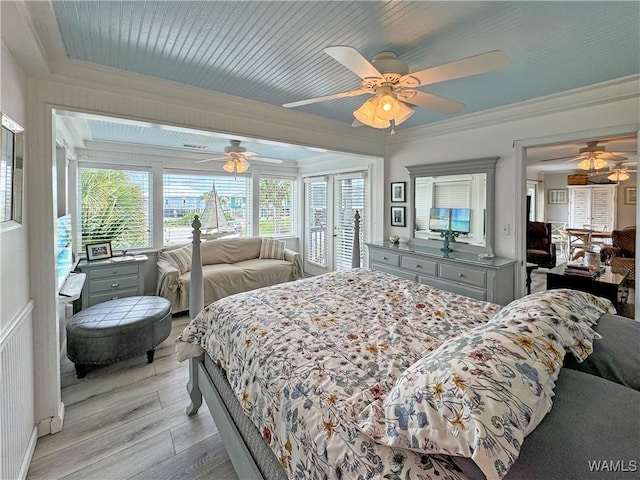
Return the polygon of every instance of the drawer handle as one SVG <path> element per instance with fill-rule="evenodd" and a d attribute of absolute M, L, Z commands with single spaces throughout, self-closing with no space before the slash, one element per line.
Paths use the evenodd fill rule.
<path fill-rule="evenodd" d="M 112 272 L 114 275 L 118 273 L 118 270 L 116 269 L 117 270 L 113 270 Z"/>
<path fill-rule="evenodd" d="M 419 263 L 418 265 L 417 263 L 416 268 L 422 268 L 422 267 Z"/>
<path fill-rule="evenodd" d="M 385 256 L 383 256 L 383 260 L 387 260 L 389 259 Z"/>
<path fill-rule="evenodd" d="M 461 273 L 458 273 L 457 275 L 458 277 L 462 277 L 465 276 Z"/>
<path fill-rule="evenodd" d="M 119 286 L 119 283 L 112 283 L 111 286 L 112 287 L 114 288 Z"/>

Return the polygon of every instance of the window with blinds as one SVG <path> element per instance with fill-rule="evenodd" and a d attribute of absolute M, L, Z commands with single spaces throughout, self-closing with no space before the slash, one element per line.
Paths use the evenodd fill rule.
<path fill-rule="evenodd" d="M 359 232 L 360 254 L 360 265 L 364 265 L 364 245 L 367 240 L 366 236 L 368 219 L 367 202 L 367 184 L 364 172 L 336 176 L 336 215 L 335 228 L 336 232 L 335 253 L 335 270 L 347 270 L 352 268 L 352 258 L 354 234 L 354 217 L 357 210 L 360 215 L 360 228 Z"/>
<path fill-rule="evenodd" d="M 296 198 L 295 185 L 295 181 L 292 179 L 269 177 L 261 177 L 259 183 L 259 235 L 271 237 L 296 236 L 297 232 L 296 220 L 297 216 L 294 199 Z"/>
<path fill-rule="evenodd" d="M 150 200 L 151 196 L 151 175 L 149 171 L 96 168 L 79 167 L 79 198 L 80 210 L 78 230 L 82 249 L 88 244 L 110 242 L 113 249 L 122 249 L 151 247 L 152 217 Z"/>
<path fill-rule="evenodd" d="M 323 267 L 327 267 L 327 250 L 328 246 L 327 225 L 327 201 L 328 185 L 325 177 L 312 178 L 305 179 L 305 247 L 304 249 L 305 261 L 318 266 Z"/>
<path fill-rule="evenodd" d="M 250 192 L 251 177 L 220 176 L 176 173 L 164 173 L 163 178 L 163 228 L 165 245 L 184 243 L 191 241 L 192 222 L 196 213 L 201 219 L 203 233 L 225 233 L 238 236 L 251 236 L 251 210 Z M 214 195 L 214 186 L 217 197 L 217 201 Z M 216 202 L 220 207 L 216 208 Z"/>
<path fill-rule="evenodd" d="M 445 182 L 438 182 L 434 183 L 434 207 L 439 208 L 469 208 L 470 198 L 469 200 L 470 185 L 469 181 L 449 181 Z"/>

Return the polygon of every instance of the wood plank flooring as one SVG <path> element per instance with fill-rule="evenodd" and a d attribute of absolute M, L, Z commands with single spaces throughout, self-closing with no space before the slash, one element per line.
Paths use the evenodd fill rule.
<path fill-rule="evenodd" d="M 188 315 L 173 317 L 172 333 L 156 350 L 154 363 L 148 365 L 145 354 L 91 371 L 82 379 L 77 379 L 72 362 L 64 358 L 61 365 L 62 400 L 65 405 L 65 418 L 62 432 L 39 438 L 27 476 L 27 480 L 46 479 L 118 480 L 133 479 L 139 480 L 186 479 L 238 480 L 215 425 L 204 402 L 197 415 L 189 417 L 185 412 L 189 402 L 186 390 L 188 375 L 188 362 L 179 363 L 175 356 L 173 342 L 188 322 Z"/>

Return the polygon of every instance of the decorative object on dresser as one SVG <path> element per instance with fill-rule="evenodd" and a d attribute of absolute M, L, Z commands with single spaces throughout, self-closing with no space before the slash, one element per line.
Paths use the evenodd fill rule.
<path fill-rule="evenodd" d="M 82 309 L 108 300 L 144 294 L 144 274 L 143 270 L 144 264 L 149 258 L 145 255 L 135 255 L 123 261 L 114 261 L 122 257 L 114 257 L 109 259 L 89 261 L 85 260 L 80 261 L 77 268 L 87 274 L 87 281 L 82 293 Z"/>
<path fill-rule="evenodd" d="M 391 202 L 406 202 L 406 182 L 392 182 L 391 185 Z"/>
<path fill-rule="evenodd" d="M 169 301 L 161 297 L 151 296 L 135 296 L 107 301 L 87 308 L 74 315 L 66 325 L 67 337 L 67 356 L 75 365 L 78 378 L 84 377 L 89 366 L 104 365 L 135 356 L 146 352 L 148 364 L 153 362 L 155 347 L 164 341 L 171 333 L 171 310 Z"/>
<path fill-rule="evenodd" d="M 100 242 L 102 243 L 86 244 L 86 252 L 87 260 L 90 261 L 107 259 L 112 257 L 112 248 L 110 242 Z"/>
<path fill-rule="evenodd" d="M 516 261 L 500 257 L 480 258 L 475 254 L 459 252 L 442 253 L 440 249 L 409 244 L 393 245 L 387 242 L 366 243 L 369 250 L 369 268 L 385 272 L 444 290 L 474 298 L 504 305 L 514 299 L 516 295 L 514 284 Z"/>

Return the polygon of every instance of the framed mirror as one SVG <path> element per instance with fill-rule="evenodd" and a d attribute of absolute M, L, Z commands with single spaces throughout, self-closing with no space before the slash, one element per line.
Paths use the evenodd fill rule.
<path fill-rule="evenodd" d="M 442 233 L 446 231 L 454 232 L 456 236 L 455 241 L 450 243 L 450 248 L 455 251 L 484 254 L 493 252 L 495 194 L 494 190 L 495 176 L 495 167 L 498 157 L 489 157 L 439 164 L 407 166 L 411 179 L 413 212 L 409 217 L 409 226 L 412 232 L 411 243 L 437 248 L 443 245 Z"/>
<path fill-rule="evenodd" d="M 23 180 L 24 140 L 24 128 L 2 112 L 2 130 L 0 142 L 1 149 L 0 166 L 0 231 L 19 226 L 22 222 Z"/>

